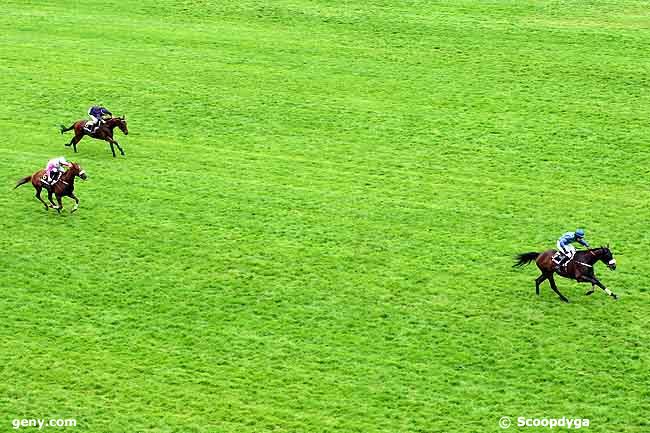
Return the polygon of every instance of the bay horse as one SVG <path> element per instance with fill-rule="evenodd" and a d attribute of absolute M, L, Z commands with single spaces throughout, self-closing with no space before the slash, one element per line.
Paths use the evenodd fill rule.
<path fill-rule="evenodd" d="M 60 125 L 61 134 L 71 130 L 74 130 L 75 135 L 70 142 L 65 144 L 65 146 L 73 146 L 75 154 L 77 151 L 77 143 L 86 135 L 87 135 L 95 139 L 107 141 L 110 145 L 113 157 L 116 157 L 114 146 L 117 146 L 122 156 L 124 156 L 125 152 L 114 138 L 113 133 L 114 128 L 117 127 L 121 130 L 124 135 L 128 135 L 128 130 L 125 116 L 120 117 L 113 117 L 101 123 L 100 125 L 94 133 L 90 133 L 84 128 L 86 124 L 87 120 L 79 120 L 75 122 L 69 127 L 66 128 L 64 125 Z"/>
<path fill-rule="evenodd" d="M 584 294 L 591 295 L 594 291 L 594 286 L 598 286 L 602 289 L 615 300 L 618 299 L 617 295 L 607 288 L 595 277 L 594 270 L 594 264 L 601 260 L 611 270 L 616 270 L 616 262 L 608 246 L 606 247 L 595 248 L 576 252 L 572 260 L 564 267 L 560 270 L 556 269 L 556 266 L 552 259 L 557 250 L 548 250 L 542 253 L 533 252 L 523 253 L 516 256 L 517 262 L 512 267 L 521 267 L 535 260 L 537 266 L 542 273 L 535 281 L 536 287 L 536 293 L 539 297 L 540 291 L 540 284 L 544 281 L 548 279 L 552 289 L 565 303 L 570 301 L 558 290 L 553 277 L 554 273 L 566 278 L 573 279 L 579 282 L 587 282 L 592 284 L 592 289 Z"/>
<path fill-rule="evenodd" d="M 14 189 L 26 183 L 31 182 L 36 191 L 35 197 L 44 204 L 46 211 L 50 207 L 54 208 L 60 213 L 63 208 L 61 197 L 66 196 L 71 198 L 75 201 L 75 205 L 71 212 L 75 212 L 79 206 L 79 200 L 74 193 L 74 179 L 79 176 L 82 180 L 86 180 L 87 176 L 84 170 L 76 163 L 72 163 L 72 166 L 62 174 L 60 175 L 59 180 L 52 185 L 47 185 L 43 180 L 45 173 L 44 169 L 38 171 L 33 174 L 20 179 L 17 183 Z M 42 189 L 48 190 L 48 199 L 51 205 L 49 205 L 40 197 Z M 52 197 L 53 193 L 57 198 L 58 206 L 53 202 Z"/>

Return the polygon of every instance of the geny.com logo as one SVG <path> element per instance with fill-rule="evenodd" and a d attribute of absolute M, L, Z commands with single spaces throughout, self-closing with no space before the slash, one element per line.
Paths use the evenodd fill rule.
<path fill-rule="evenodd" d="M 518 417 L 517 420 L 516 426 L 525 428 L 528 427 L 543 427 L 551 429 L 558 427 L 569 429 L 579 429 L 583 427 L 589 427 L 589 419 L 575 418 L 569 418 L 565 417 L 559 418 L 536 418 Z M 512 424 L 510 417 L 504 416 L 499 419 L 499 424 L 502 429 L 508 429 Z"/>
<path fill-rule="evenodd" d="M 76 427 L 77 423 L 75 419 L 49 419 L 51 420 L 43 419 L 12 419 L 12 425 L 14 429 L 18 429 L 26 427 L 36 427 L 40 430 L 46 427 Z"/>

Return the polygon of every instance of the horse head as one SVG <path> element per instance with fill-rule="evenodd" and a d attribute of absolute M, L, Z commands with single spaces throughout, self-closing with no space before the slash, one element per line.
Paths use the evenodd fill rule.
<path fill-rule="evenodd" d="M 127 120 L 126 122 L 125 115 L 116 118 L 117 120 L 116 125 L 117 123 L 117 125 L 123 133 L 124 135 L 128 135 Z"/>
<path fill-rule="evenodd" d="M 71 173 L 71 176 L 77 176 L 81 178 L 82 180 L 86 180 L 88 177 L 84 169 L 81 168 L 79 164 L 73 162 L 71 167 L 70 168 L 67 172 Z"/>
<path fill-rule="evenodd" d="M 613 257 L 608 245 L 605 247 L 601 247 L 596 250 L 596 254 L 598 259 L 608 266 L 610 270 L 616 270 L 616 261 Z"/>

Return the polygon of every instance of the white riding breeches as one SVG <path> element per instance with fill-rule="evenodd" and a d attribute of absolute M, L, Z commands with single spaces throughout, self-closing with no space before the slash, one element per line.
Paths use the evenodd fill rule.
<path fill-rule="evenodd" d="M 556 246 L 557 246 L 558 251 L 562 252 L 563 254 L 569 258 L 569 260 L 572 259 L 576 252 L 576 249 L 570 244 L 565 245 L 567 246 L 562 247 L 558 241 Z"/>

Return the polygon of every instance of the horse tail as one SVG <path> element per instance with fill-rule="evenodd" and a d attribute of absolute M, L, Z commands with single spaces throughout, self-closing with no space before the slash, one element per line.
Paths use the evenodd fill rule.
<path fill-rule="evenodd" d="M 541 253 L 533 252 L 529 252 L 527 253 L 523 253 L 516 256 L 515 255 L 515 259 L 518 262 L 514 264 L 513 267 L 521 267 L 528 264 L 529 263 L 536 259 L 540 254 Z"/>
<path fill-rule="evenodd" d="M 74 129 L 75 124 L 74 122 L 71 126 L 66 128 L 65 125 L 60 125 L 60 129 L 62 135 L 63 133 L 71 130 Z"/>
<path fill-rule="evenodd" d="M 19 180 L 14 188 L 15 189 L 24 184 L 29 182 L 31 180 L 32 176 L 33 175 L 29 175 Z"/>

